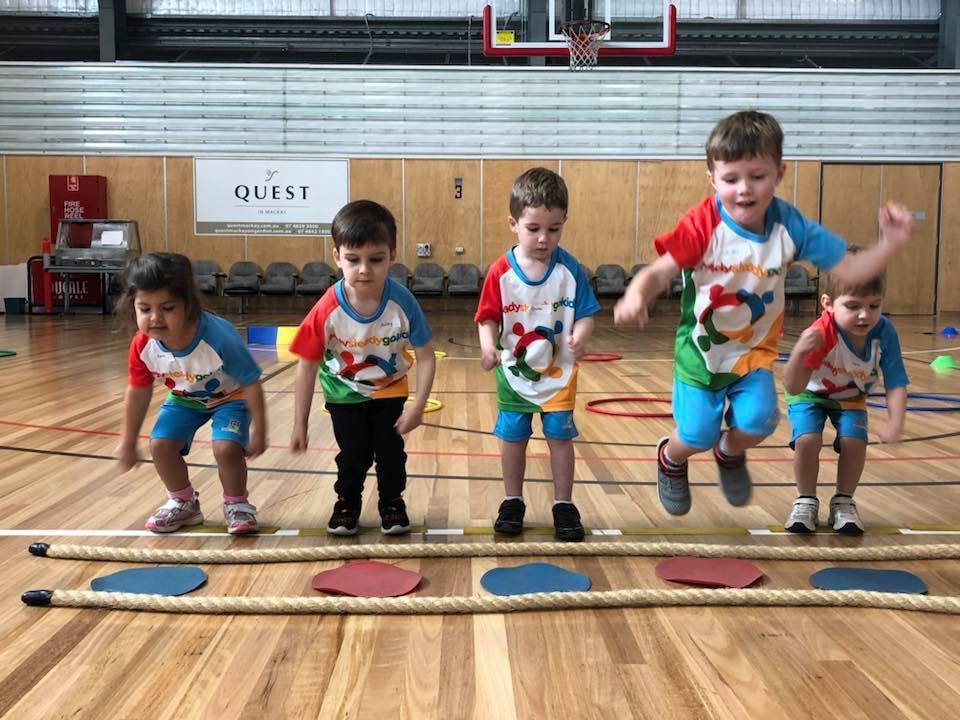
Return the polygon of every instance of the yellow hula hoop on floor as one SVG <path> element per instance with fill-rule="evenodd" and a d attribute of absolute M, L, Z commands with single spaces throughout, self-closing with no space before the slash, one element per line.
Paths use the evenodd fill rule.
<path fill-rule="evenodd" d="M 432 397 L 427 399 L 424 410 L 424 413 L 429 413 L 438 411 L 443 408 L 443 402 Z M 330 414 L 324 405 L 322 408 L 322 412 L 326 414 Z M 414 398 L 410 396 L 407 399 L 408 402 Z"/>

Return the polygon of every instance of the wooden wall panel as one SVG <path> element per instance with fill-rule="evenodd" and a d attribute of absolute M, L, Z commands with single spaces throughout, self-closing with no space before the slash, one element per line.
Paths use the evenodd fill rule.
<path fill-rule="evenodd" d="M 83 159 L 78 156 L 6 156 L 6 180 L 7 184 L 6 207 L 6 223 L 9 230 L 9 244 L 8 263 L 13 264 L 24 262 L 27 258 L 40 253 L 41 238 L 50 234 L 49 205 L 49 175 L 66 174 L 83 174 Z"/>
<path fill-rule="evenodd" d="M 436 262 L 446 270 L 454 263 L 472 263 L 480 265 L 481 225 L 480 221 L 481 203 L 480 160 L 453 159 L 449 160 L 409 160 L 405 162 L 406 255 L 408 267 L 412 269 L 422 262 Z M 416 243 L 429 242 L 432 246 L 432 258 L 416 258 Z M 454 178 L 462 178 L 462 198 L 455 198 Z M 455 253 L 455 246 L 462 246 L 465 251 L 461 256 Z"/>
<path fill-rule="evenodd" d="M 702 160 L 682 161 L 640 161 L 639 166 L 639 208 L 638 239 L 635 262 L 650 263 L 658 257 L 652 243 L 655 237 L 673 228 L 683 213 L 713 191 L 706 174 L 706 163 Z"/>
<path fill-rule="evenodd" d="M 10 239 L 7 229 L 6 216 L 6 203 L 0 200 L 0 264 L 14 264 L 11 254 Z M 7 156 L 0 156 L 0 188 L 4 193 L 3 197 L 6 197 L 6 193 L 8 188 L 7 184 L 6 167 Z"/>
<path fill-rule="evenodd" d="M 791 201 L 803 215 L 809 219 L 819 222 L 820 216 L 820 161 L 798 161 L 794 163 L 795 168 L 794 199 Z"/>
<path fill-rule="evenodd" d="M 877 213 L 881 203 L 881 166 L 875 165 L 823 164 L 821 223 L 832 232 L 844 238 L 849 244 L 870 245 L 876 242 L 878 233 Z"/>
<path fill-rule="evenodd" d="M 883 203 L 892 200 L 902 203 L 917 214 L 922 213 L 923 219 L 915 219 L 912 242 L 889 264 L 886 276 L 886 293 L 884 301 L 884 311 L 896 314 L 933 314 L 935 307 L 935 290 L 937 266 L 937 226 L 939 214 L 940 179 L 940 165 L 883 165 L 882 170 Z"/>
<path fill-rule="evenodd" d="M 960 282 L 956 282 L 960 275 L 960 204 L 957 200 L 960 196 L 960 163 L 946 163 L 943 167 L 943 177 L 941 193 L 940 237 L 939 254 L 938 311 L 960 311 Z"/>
<path fill-rule="evenodd" d="M 408 254 L 405 243 L 403 193 L 403 161 L 399 159 L 351 159 L 349 169 L 350 183 L 349 200 L 367 199 L 375 201 L 387 207 L 394 216 L 397 224 L 397 247 L 396 260 L 409 265 L 406 259 Z M 325 260 L 333 266 L 331 241 L 324 245 Z"/>
<path fill-rule="evenodd" d="M 168 247 L 170 251 L 182 253 L 193 259 L 212 259 L 218 262 L 225 272 L 233 262 L 245 259 L 245 245 L 243 236 L 213 235 L 198 236 L 194 234 L 194 188 L 193 159 L 188 157 L 166 158 L 167 170 L 167 197 Z"/>
<path fill-rule="evenodd" d="M 137 220 L 143 252 L 167 250 L 164 235 L 163 158 L 156 157 L 88 156 L 86 160 L 86 174 L 106 176 L 107 180 L 107 207 L 110 218 Z"/>
<path fill-rule="evenodd" d="M 567 184 L 570 198 L 569 216 L 563 234 L 562 245 L 577 257 L 580 262 L 594 272 L 599 264 L 608 263 L 619 264 L 629 271 L 634 255 L 636 240 L 637 165 L 635 161 L 606 161 L 568 160 L 561 164 L 562 174 Z"/>
<path fill-rule="evenodd" d="M 528 169 L 535 167 L 543 167 L 559 173 L 559 162 L 555 160 L 483 160 L 483 222 L 482 259 L 481 270 L 485 271 L 486 267 L 516 243 L 516 235 L 510 231 L 508 222 L 510 190 L 516 178 Z"/>

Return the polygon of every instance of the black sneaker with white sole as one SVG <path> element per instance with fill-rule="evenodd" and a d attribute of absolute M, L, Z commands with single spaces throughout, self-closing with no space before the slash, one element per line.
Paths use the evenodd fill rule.
<path fill-rule="evenodd" d="M 396 499 L 379 503 L 378 507 L 381 518 L 381 533 L 388 535 L 395 535 L 407 533 L 412 528 L 407 514 L 404 500 L 401 497 Z"/>
<path fill-rule="evenodd" d="M 334 506 L 334 508 L 327 526 L 327 532 L 331 534 L 348 536 L 357 534 L 359 528 L 358 524 L 361 511 L 361 502 L 342 498 L 338 498 Z"/>
<path fill-rule="evenodd" d="M 572 542 L 582 541 L 586 535 L 581 520 L 580 514 L 574 503 L 564 502 L 554 504 L 552 510 L 556 538 L 561 541 Z"/>
<path fill-rule="evenodd" d="M 523 529 L 523 521 L 525 513 L 525 504 L 523 500 L 518 498 L 511 498 L 503 501 L 500 506 L 498 512 L 498 516 L 494 524 L 494 528 L 495 532 L 503 534 L 512 535 L 520 534 Z"/>

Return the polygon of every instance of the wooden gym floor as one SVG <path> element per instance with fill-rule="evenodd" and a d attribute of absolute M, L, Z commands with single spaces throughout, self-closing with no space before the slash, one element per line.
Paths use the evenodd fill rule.
<path fill-rule="evenodd" d="M 293 547 L 329 543 L 486 541 L 502 491 L 497 441 L 490 433 L 496 412 L 492 377 L 480 371 L 471 302 L 426 302 L 440 359 L 433 395 L 445 405 L 408 438 L 408 506 L 417 534 L 383 541 L 376 531 L 375 479 L 369 478 L 363 522 L 371 531 L 349 540 L 296 532 L 234 539 L 215 532 L 161 537 L 133 534 L 165 496 L 149 462 L 119 477 L 111 458 L 121 423 L 128 335 L 114 319 L 91 315 L 0 318 L 0 346 L 19 355 L 0 359 L 0 573 L 0 718 L 498 718 L 943 718 L 960 704 L 960 618 L 863 609 L 727 608 L 618 609 L 438 617 L 208 617 L 25 607 L 18 596 L 33 588 L 86 589 L 91 579 L 130 565 L 35 558 L 25 551 L 35 541 L 183 548 Z M 579 387 L 576 501 L 588 527 L 625 533 L 587 537 L 587 542 L 630 540 L 847 546 L 954 541 L 947 526 L 960 526 L 960 413 L 910 412 L 905 443 L 871 447 L 858 501 L 869 534 L 859 540 L 824 534 L 802 539 L 776 532 L 794 496 L 787 423 L 749 459 L 756 488 L 752 504 L 739 510 L 724 504 L 710 459 L 692 464 L 693 510 L 681 519 L 666 515 L 656 500 L 653 443 L 670 428 L 670 420 L 608 418 L 582 409 L 589 399 L 628 394 L 670 396 L 675 305 L 664 309 L 643 333 L 613 327 L 609 307 L 599 317 L 592 350 L 623 353 L 618 363 L 584 363 Z M 257 350 L 267 399 L 271 448 L 251 463 L 250 488 L 262 525 L 291 531 L 323 528 L 332 505 L 335 449 L 329 418 L 314 405 L 310 452 L 296 458 L 286 451 L 293 411 L 294 361 L 281 351 Z M 207 595 L 311 595 L 310 578 L 339 562 L 205 567 L 210 579 L 197 593 Z M 960 354 L 960 342 L 935 333 L 960 317 L 896 318 L 913 390 L 960 396 L 960 374 L 934 375 L 928 364 L 937 354 Z M 400 560 L 426 578 L 417 595 L 483 595 L 478 579 L 488 569 L 538 558 Z M 655 575 L 656 558 L 553 558 L 551 562 L 588 574 L 595 590 L 668 586 Z M 549 540 L 551 490 L 545 442 L 532 441 L 528 466 L 528 540 Z M 220 490 L 209 445 L 199 441 L 188 459 L 210 525 L 220 523 Z M 883 563 L 921 575 L 935 595 L 960 595 L 960 568 L 955 561 Z M 810 574 L 832 563 L 760 561 L 764 588 L 807 588 Z M 304 313 L 292 311 L 226 315 L 236 323 L 294 325 Z M 820 498 L 827 503 L 836 466 L 833 451 L 824 449 Z M 789 318 L 783 351 L 813 318 Z M 158 390 L 143 433 L 148 434 L 163 393 Z M 445 531 L 424 537 L 422 528 Z"/>

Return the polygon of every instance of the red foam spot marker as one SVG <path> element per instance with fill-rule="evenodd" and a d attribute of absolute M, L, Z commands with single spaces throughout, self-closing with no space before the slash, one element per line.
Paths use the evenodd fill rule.
<path fill-rule="evenodd" d="M 397 597 L 411 592 L 417 587 L 422 579 L 422 574 L 402 569 L 390 564 L 373 561 L 355 561 L 337 568 L 319 573 L 312 579 L 312 588 L 323 592 L 360 597 Z"/>
<path fill-rule="evenodd" d="M 763 576 L 763 572 L 749 561 L 738 559 L 726 558 L 675 557 L 660 562 L 656 568 L 656 575 L 666 581 L 711 587 L 746 588 Z"/>

